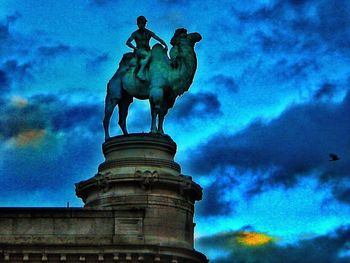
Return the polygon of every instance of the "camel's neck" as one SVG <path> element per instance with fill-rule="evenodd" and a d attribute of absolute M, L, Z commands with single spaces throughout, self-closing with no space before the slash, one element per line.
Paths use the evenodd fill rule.
<path fill-rule="evenodd" d="M 181 47 L 178 51 L 178 56 L 172 59 L 174 64 L 175 61 L 176 68 L 172 70 L 171 79 L 171 83 L 174 83 L 173 90 L 176 95 L 180 95 L 187 91 L 192 83 L 197 66 L 197 59 L 193 48 L 189 47 Z"/>

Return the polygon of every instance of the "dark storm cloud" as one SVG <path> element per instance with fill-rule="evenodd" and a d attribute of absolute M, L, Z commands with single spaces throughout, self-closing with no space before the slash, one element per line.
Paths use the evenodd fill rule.
<path fill-rule="evenodd" d="M 318 2 L 304 1 L 285 1 L 279 0 L 272 4 L 264 6 L 251 12 L 232 10 L 242 23 L 262 23 L 266 26 L 269 26 L 269 30 L 261 31 L 257 31 L 255 35 L 259 40 L 263 50 L 274 51 L 274 48 L 285 48 L 285 51 L 297 49 L 300 50 L 308 47 L 308 50 L 316 50 L 324 45 L 330 50 L 335 51 L 340 49 L 344 52 L 348 52 L 350 37 L 350 3 L 345 0 L 317 1 Z"/>
<path fill-rule="evenodd" d="M 231 62 L 231 61 L 239 59 L 243 57 L 247 52 L 243 50 L 239 50 L 241 51 L 225 51 L 221 52 L 220 57 L 220 62 Z"/>
<path fill-rule="evenodd" d="M 10 27 L 9 23 L 1 23 L 0 21 L 0 54 L 4 53 L 4 49 L 5 50 L 7 46 L 11 46 L 13 44 L 11 43 L 12 37 L 9 28 Z"/>
<path fill-rule="evenodd" d="M 276 54 L 276 52 L 286 52 L 292 50 L 298 46 L 300 40 L 295 36 L 289 32 L 279 29 L 270 29 L 272 30 L 267 32 L 259 31 L 255 32 L 254 34 L 250 36 L 250 41 L 255 45 L 260 46 L 263 52 L 270 53 Z"/>
<path fill-rule="evenodd" d="M 15 13 L 6 17 L 6 22 L 0 22 L 0 40 L 6 40 L 11 37 L 10 36 L 9 26 L 21 17 L 21 15 L 19 12 L 15 12 Z M 0 44 L 1 46 L 1 41 Z"/>
<path fill-rule="evenodd" d="M 71 59 L 84 58 L 86 61 L 86 69 L 94 71 L 105 62 L 109 60 L 109 57 L 107 53 L 102 53 L 92 48 L 88 48 L 81 46 L 73 46 L 62 43 L 59 44 L 45 45 L 39 45 L 36 49 L 37 54 L 36 59 L 39 65 L 45 64 L 48 58 L 49 59 L 69 57 Z M 91 75 L 91 72 L 87 73 Z"/>
<path fill-rule="evenodd" d="M 9 38 L 10 34 L 9 33 L 8 25 L 4 24 L 1 24 L 0 22 L 0 40 L 3 41 Z M 1 42 L 0 44 L 1 46 Z"/>
<path fill-rule="evenodd" d="M 15 106 L 10 106 L 6 105 L 5 109 L 0 112 L 0 137 L 7 139 L 18 136 L 21 132 L 27 132 L 31 130 L 40 130 L 44 129 L 46 125 L 46 121 L 43 116 L 37 115 L 38 111 L 37 111 L 36 107 L 31 106 L 23 108 L 18 108 Z"/>
<path fill-rule="evenodd" d="M 10 91 L 11 87 L 14 82 L 18 82 L 22 81 L 26 78 L 31 76 L 31 74 L 32 64 L 28 62 L 24 62 L 20 63 L 20 62 L 14 59 L 11 59 L 6 61 L 1 65 L 0 66 L 0 91 L 3 91 L 0 95 L 1 96 L 5 95 L 5 91 L 6 92 Z"/>
<path fill-rule="evenodd" d="M 90 71 L 96 74 L 96 70 L 98 70 L 100 66 L 104 64 L 103 63 L 107 62 L 110 58 L 108 54 L 109 53 L 105 53 L 95 56 L 91 55 L 91 58 L 88 58 L 86 65 L 87 72 L 88 71 Z"/>
<path fill-rule="evenodd" d="M 314 99 L 316 100 L 320 100 L 325 99 L 332 98 L 336 91 L 336 86 L 330 83 L 324 83 L 314 94 Z"/>
<path fill-rule="evenodd" d="M 208 217 L 206 216 L 211 216 L 226 215 L 232 212 L 233 208 L 235 205 L 232 200 L 229 201 L 225 200 L 224 196 L 226 191 L 226 185 L 233 186 L 231 185 L 236 183 L 231 181 L 229 184 L 226 184 L 223 180 L 217 180 L 210 185 L 204 188 L 204 192 L 205 194 L 203 200 L 196 205 L 196 213 L 201 216 Z"/>
<path fill-rule="evenodd" d="M 27 55 L 31 48 L 33 48 L 33 39 L 36 37 L 26 37 L 22 34 L 16 30 L 14 24 L 21 16 L 17 11 L 15 13 L 4 18 L 0 18 L 0 56 L 2 59 L 2 61 L 6 59 L 17 60 L 21 60 L 21 58 Z"/>
<path fill-rule="evenodd" d="M 95 132 L 101 128 L 101 125 L 100 125 L 103 113 L 101 105 L 93 103 L 85 103 L 75 104 L 68 101 L 63 101 L 58 98 L 54 96 L 46 95 L 38 95 L 32 97 L 33 103 L 38 106 L 38 109 L 42 110 L 45 115 L 45 118 L 49 120 L 49 128 L 51 128 L 55 131 L 63 131 L 79 127 L 86 130 L 91 132 Z"/>
<path fill-rule="evenodd" d="M 329 68 L 329 59 L 347 64 L 346 57 L 350 50 L 344 43 L 350 43 L 350 3 L 346 1 L 291 1 L 278 0 L 257 4 L 253 4 L 237 5 L 228 8 L 231 12 L 232 16 L 222 20 L 212 20 L 209 37 L 211 42 L 220 47 L 225 45 L 225 49 L 218 48 L 218 52 L 208 54 L 208 61 L 218 66 L 224 65 L 233 69 L 237 86 L 243 86 L 247 83 L 251 84 L 249 80 L 254 81 L 255 86 L 266 85 L 264 75 L 268 77 L 271 84 L 270 91 L 277 92 L 279 86 L 290 85 L 302 92 L 305 85 L 322 76 L 337 74 Z M 336 78 L 344 78 L 344 74 L 340 73 Z M 319 100 L 327 99 L 324 97 Z"/>
<path fill-rule="evenodd" d="M 92 59 L 91 59 L 90 63 L 94 65 L 98 65 L 97 66 L 109 60 L 110 58 L 108 54 L 106 53 L 102 53 L 104 54 L 99 55 L 96 57 Z"/>
<path fill-rule="evenodd" d="M 229 91 L 235 93 L 239 91 L 239 87 L 234 78 L 227 76 L 226 76 L 222 74 L 218 74 L 220 75 L 216 75 L 209 79 L 208 83 L 209 82 L 212 84 L 217 85 L 223 87 Z"/>
<path fill-rule="evenodd" d="M 16 60 L 12 59 L 10 60 L 8 60 L 3 64 L 2 69 L 9 75 L 10 75 L 12 79 L 21 80 L 22 80 L 26 77 L 30 76 L 31 75 L 30 72 L 32 68 L 32 64 L 28 62 L 22 62 L 22 63 Z"/>
<path fill-rule="evenodd" d="M 190 93 L 185 96 L 177 98 L 176 105 L 171 111 L 172 117 L 177 120 L 184 120 L 188 118 L 188 116 L 193 116 L 191 117 L 202 119 L 216 117 L 222 114 L 220 109 L 221 105 L 220 102 L 215 94 L 208 92 L 199 92 L 201 93 L 194 94 Z"/>
<path fill-rule="evenodd" d="M 350 34 L 350 5 L 349 1 L 343 0 L 334 0 L 330 1 L 322 1 L 319 6 L 318 13 L 318 24 L 310 28 L 314 30 L 313 32 L 319 32 L 321 38 L 328 43 L 330 48 L 336 49 L 340 48 L 344 51 L 347 51 L 349 48 Z"/>
<path fill-rule="evenodd" d="M 2 164 L 0 168 L 0 183 L 2 186 L 2 193 L 0 199 L 4 205 L 8 202 L 7 198 L 11 195 L 11 202 L 18 206 L 25 201 L 28 195 L 34 200 L 36 199 L 36 194 L 47 194 L 56 196 L 57 200 L 53 200 L 54 202 L 65 202 L 65 198 L 75 199 L 73 187 L 74 183 L 92 176 L 95 171 L 91 168 L 98 164 L 94 162 L 99 159 L 101 154 L 100 149 L 101 143 L 96 136 L 90 136 L 81 130 L 73 131 L 64 134 L 64 136 L 60 135 L 60 139 L 56 138 L 47 132 L 40 142 L 32 145 L 23 145 L 19 147 L 2 150 Z M 66 198 L 68 192 L 71 192 L 70 196 Z M 17 205 L 13 200 L 18 201 Z M 41 203 L 35 204 L 41 206 Z"/>
<path fill-rule="evenodd" d="M 8 77 L 5 71 L 4 70 L 0 70 L 0 90 L 1 92 L 5 92 L 5 91 L 9 90 L 9 82 Z"/>
<path fill-rule="evenodd" d="M 206 249 L 217 249 L 226 251 L 230 254 L 225 257 L 221 257 L 210 261 L 214 263 L 240 263 L 244 262 L 275 263 L 293 263 L 297 262 L 310 263 L 331 262 L 338 263 L 344 263 L 350 260 L 350 256 L 345 256 L 341 257 L 340 254 L 348 250 L 348 242 L 350 238 L 350 226 L 344 226 L 326 235 L 319 236 L 314 238 L 301 240 L 297 243 L 283 246 L 273 242 L 260 246 L 245 246 L 236 241 L 240 231 L 216 235 L 208 237 L 204 237 L 197 240 L 197 245 Z"/>
<path fill-rule="evenodd" d="M 166 4 L 174 4 L 174 5 L 178 4 L 182 4 L 186 2 L 185 0 L 158 0 L 159 3 Z"/>
<path fill-rule="evenodd" d="M 278 0 L 274 2 L 267 5 L 261 5 L 261 7 L 247 11 L 238 11 L 234 6 L 233 11 L 240 21 L 247 22 L 260 22 L 273 23 L 277 21 L 280 21 L 286 18 L 287 14 L 288 14 L 289 8 L 295 8 L 298 10 L 300 10 L 301 5 L 294 5 L 292 1 L 288 1 Z"/>
<path fill-rule="evenodd" d="M 0 110 L 0 143 L 8 143 L 9 147 L 1 149 L 2 163 L 0 167 L 0 183 L 3 187 L 3 196 L 17 196 L 19 200 L 23 199 L 23 195 L 32 194 L 36 192 L 43 193 L 48 190 L 64 194 L 77 181 L 87 177 L 86 173 L 93 172 L 88 164 L 99 158 L 102 135 L 101 125 L 102 109 L 99 104 L 78 104 L 61 99 L 54 95 L 37 95 L 26 99 L 17 97 L 5 103 Z"/>
<path fill-rule="evenodd" d="M 293 61 L 291 62 L 286 59 L 282 59 L 276 62 L 274 66 L 275 72 L 277 78 L 288 79 L 295 79 L 299 78 L 303 80 L 307 78 L 307 76 L 310 71 L 314 71 L 319 69 L 319 66 L 316 61 L 317 60 L 311 59 L 300 58 L 298 61 Z"/>
<path fill-rule="evenodd" d="M 18 20 L 18 19 L 22 17 L 22 16 L 17 10 L 14 14 L 10 15 L 9 14 L 6 18 L 8 24 L 13 23 Z"/>
<path fill-rule="evenodd" d="M 89 105 L 76 105 L 68 107 L 63 111 L 61 113 L 53 114 L 52 121 L 53 129 L 58 131 L 63 130 L 70 129 L 79 126 L 86 125 L 88 126 L 84 126 L 92 131 L 97 131 L 101 129 L 101 122 L 100 120 L 102 116 L 102 109 L 100 105 L 94 104 Z"/>
<path fill-rule="evenodd" d="M 53 57 L 59 55 L 66 54 L 72 51 L 72 49 L 70 46 L 63 44 L 58 44 L 60 45 L 50 46 L 41 46 L 37 48 L 38 54 L 42 56 Z"/>
<path fill-rule="evenodd" d="M 80 128 L 91 132 L 100 129 L 100 121 L 102 114 L 102 108 L 96 104 L 75 104 L 60 100 L 60 99 L 52 95 L 37 95 L 31 97 L 27 100 L 22 98 L 9 102 L 5 105 L 0 113 L 0 135 L 5 139 L 9 139 L 17 136 L 24 132 L 32 130 L 50 130 L 54 132 L 65 131 L 75 128 Z"/>
<path fill-rule="evenodd" d="M 336 199 L 344 203 L 350 204 L 350 187 L 345 185 L 337 185 L 332 191 L 332 192 Z"/>
<path fill-rule="evenodd" d="M 90 3 L 95 6 L 102 7 L 107 5 L 111 3 L 116 3 L 120 0 L 90 0 Z"/>
<path fill-rule="evenodd" d="M 292 5 L 297 6 L 301 6 L 311 1 L 309 0 L 288 0 L 288 2 Z"/>
<path fill-rule="evenodd" d="M 270 186 L 279 185 L 290 187 L 294 185 L 301 176 L 306 176 L 314 172 L 321 174 L 331 180 L 336 180 L 340 182 L 350 176 L 348 169 L 350 165 L 350 123 L 347 118 L 350 111 L 350 92 L 341 103 L 315 103 L 296 105 L 289 108 L 277 118 L 267 122 L 262 120 L 256 121 L 241 131 L 235 134 L 220 133 L 195 149 L 191 162 L 193 173 L 207 174 L 219 168 L 233 167 L 243 173 L 251 171 L 257 175 L 259 171 L 268 176 L 257 180 L 256 186 L 252 187 L 252 192 L 258 192 Z M 333 151 L 343 158 L 337 162 L 328 162 L 329 156 Z"/>
<path fill-rule="evenodd" d="M 211 37 L 219 39 L 214 41 L 221 41 L 220 46 L 228 44 L 228 48 L 214 55 L 210 55 L 213 63 L 218 62 L 244 69 L 241 77 L 245 79 L 251 76 L 268 74 L 272 82 L 287 84 L 287 82 L 292 82 L 301 81 L 305 82 L 311 75 L 310 73 L 323 71 L 324 67 L 322 63 L 327 48 L 318 32 L 318 29 L 307 27 L 308 29 L 304 31 L 296 28 L 294 23 L 300 23 L 306 19 L 308 24 L 320 19 L 315 15 L 311 15 L 310 9 L 311 4 L 301 2 L 283 1 L 277 1 L 267 4 L 261 4 L 259 8 L 245 8 L 245 11 L 238 11 L 239 6 L 232 7 L 232 17 L 229 21 L 214 23 L 213 21 L 212 31 L 217 33 Z M 235 36 L 239 36 L 240 40 L 234 41 L 240 44 L 234 45 L 229 45 L 232 40 L 231 35 Z M 237 86 L 241 86 L 241 82 L 237 82 Z M 258 59 L 259 69 L 256 65 Z M 276 85 L 272 85 L 272 89 Z"/>

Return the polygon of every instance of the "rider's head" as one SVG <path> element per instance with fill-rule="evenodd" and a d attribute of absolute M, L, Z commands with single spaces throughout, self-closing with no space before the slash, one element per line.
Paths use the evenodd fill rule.
<path fill-rule="evenodd" d="M 137 24 L 140 29 L 145 28 L 147 21 L 147 19 L 143 16 L 139 16 L 137 19 Z"/>

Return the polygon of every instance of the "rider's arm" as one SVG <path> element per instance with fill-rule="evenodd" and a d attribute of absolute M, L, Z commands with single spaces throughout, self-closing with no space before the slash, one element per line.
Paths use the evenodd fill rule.
<path fill-rule="evenodd" d="M 135 50 L 137 49 L 136 46 L 133 45 L 132 42 L 135 38 L 134 35 L 134 33 L 132 34 L 131 35 L 126 42 L 126 45 L 131 48 Z"/>
<path fill-rule="evenodd" d="M 167 50 L 168 48 L 165 42 L 154 33 L 152 31 L 152 37 L 158 41 L 163 45 L 164 45 L 164 46 Z"/>

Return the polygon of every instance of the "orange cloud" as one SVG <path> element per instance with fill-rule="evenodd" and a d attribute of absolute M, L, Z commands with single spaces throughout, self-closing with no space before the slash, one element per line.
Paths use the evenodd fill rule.
<path fill-rule="evenodd" d="M 37 142 L 45 136 L 45 130 L 41 129 L 40 130 L 36 129 L 31 129 L 33 130 L 30 130 L 22 132 L 16 136 L 15 140 L 17 145 L 21 146 L 25 146 L 29 144 L 35 143 Z"/>
<path fill-rule="evenodd" d="M 11 102 L 15 105 L 20 108 L 26 107 L 28 104 L 28 103 L 27 99 L 23 98 L 19 96 L 12 96 L 11 98 Z"/>
<path fill-rule="evenodd" d="M 248 246 L 261 246 L 269 243 L 273 241 L 275 239 L 272 237 L 267 235 L 267 234 L 255 232 L 239 232 L 237 237 L 236 238 L 236 239 L 240 244 Z"/>

